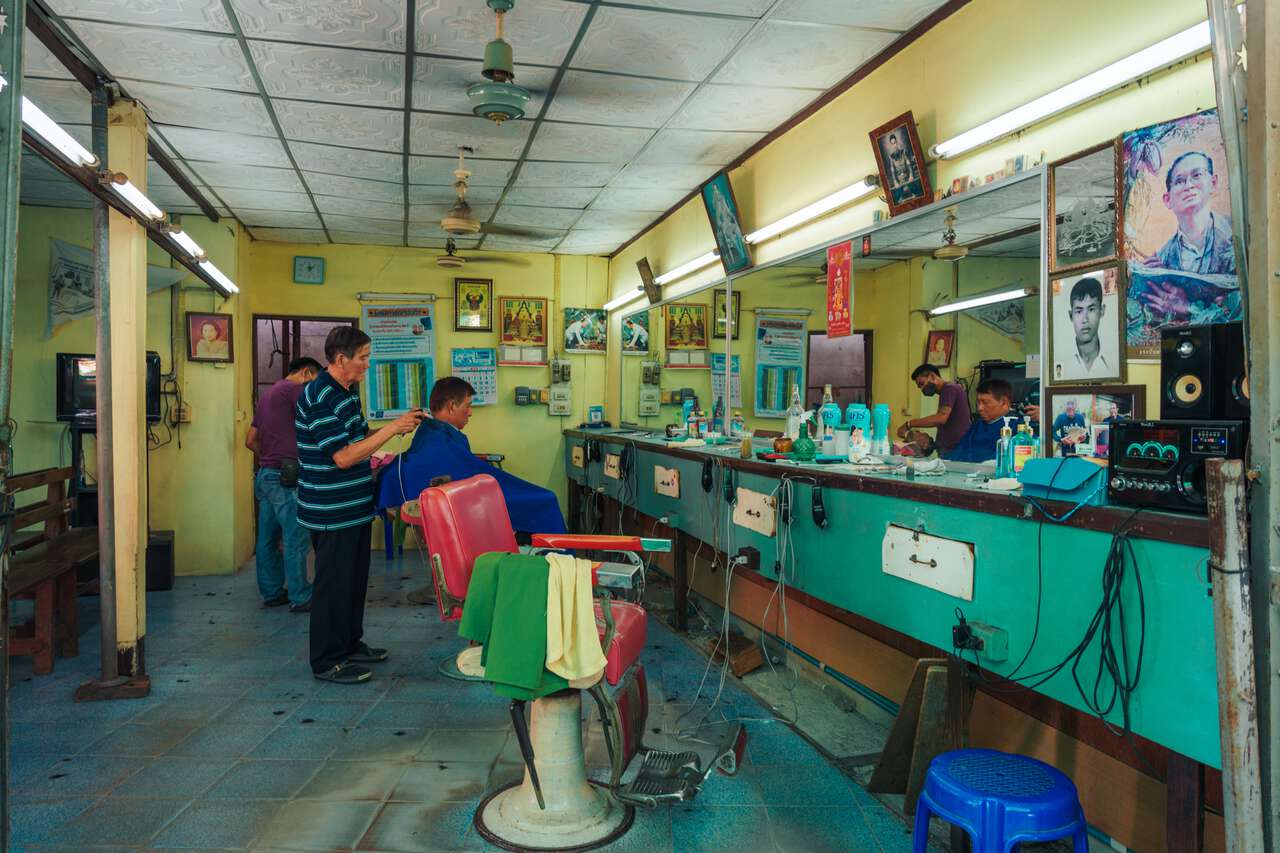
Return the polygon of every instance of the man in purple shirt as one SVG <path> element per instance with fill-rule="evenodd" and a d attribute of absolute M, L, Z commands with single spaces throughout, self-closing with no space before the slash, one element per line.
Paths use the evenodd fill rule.
<path fill-rule="evenodd" d="M 921 365 L 914 370 L 911 377 L 924 396 L 939 396 L 939 403 L 935 414 L 903 421 L 898 430 L 898 436 L 905 439 L 910 430 L 937 427 L 935 446 L 942 455 L 955 447 L 969 429 L 971 418 L 967 394 L 960 384 L 946 382 L 941 376 L 938 368 L 928 363 Z"/>
<path fill-rule="evenodd" d="M 255 479 L 255 494 L 259 503 L 256 550 L 256 566 L 259 589 L 266 607 L 276 607 L 288 603 L 290 612 L 309 612 L 312 588 L 306 577 L 306 560 L 310 542 L 309 532 L 298 524 L 296 491 L 298 468 L 298 455 L 295 426 L 296 404 L 306 385 L 320 373 L 322 366 L 314 359 L 302 356 L 289 364 L 287 376 L 274 384 L 260 396 L 245 445 L 257 455 L 259 467 Z M 279 549 L 281 538 L 283 542 L 283 559 Z"/>

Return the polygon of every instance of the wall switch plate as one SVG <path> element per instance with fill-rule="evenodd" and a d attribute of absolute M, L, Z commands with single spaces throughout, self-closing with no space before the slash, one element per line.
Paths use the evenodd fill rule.
<path fill-rule="evenodd" d="M 551 415 L 566 416 L 571 414 L 572 394 L 569 386 L 565 386 L 553 385 L 550 390 L 550 394 L 548 406 L 548 413 Z"/>
<path fill-rule="evenodd" d="M 609 453 L 605 455 L 604 466 L 604 472 L 607 477 L 617 480 L 621 480 L 620 459 L 620 454 Z"/>
<path fill-rule="evenodd" d="M 882 541 L 882 566 L 883 572 L 966 601 L 973 601 L 974 567 L 974 547 L 972 543 L 940 537 L 899 525 L 889 525 Z"/>
<path fill-rule="evenodd" d="M 733 514 L 733 523 L 772 538 L 776 533 L 776 497 L 739 487 L 736 492 L 737 498 Z"/>
<path fill-rule="evenodd" d="M 660 415 L 660 407 L 659 392 L 657 388 L 652 386 L 641 386 L 639 396 L 638 414 L 643 417 L 652 417 Z"/>
<path fill-rule="evenodd" d="M 654 489 L 657 494 L 678 499 L 680 495 L 679 469 L 654 466 Z"/>
<path fill-rule="evenodd" d="M 571 463 L 574 467 L 583 468 L 585 463 L 585 449 L 580 445 L 578 446 L 574 446 L 571 450 Z"/>

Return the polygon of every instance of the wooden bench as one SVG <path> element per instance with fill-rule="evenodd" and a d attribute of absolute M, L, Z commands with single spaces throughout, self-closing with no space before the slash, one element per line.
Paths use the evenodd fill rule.
<path fill-rule="evenodd" d="M 97 528 L 70 528 L 68 519 L 75 502 L 68 497 L 68 488 L 75 474 L 73 467 L 47 469 L 14 476 L 6 480 L 5 493 L 11 499 L 25 491 L 47 486 L 46 500 L 16 508 L 13 522 L 14 540 L 9 550 L 8 597 L 35 600 L 34 620 L 10 630 L 8 655 L 32 655 L 35 674 L 48 674 L 53 670 L 54 644 L 57 640 L 62 656 L 73 657 L 78 654 L 78 642 L 76 572 L 79 565 L 98 556 Z M 43 529 L 32 531 L 26 529 L 41 524 Z"/>

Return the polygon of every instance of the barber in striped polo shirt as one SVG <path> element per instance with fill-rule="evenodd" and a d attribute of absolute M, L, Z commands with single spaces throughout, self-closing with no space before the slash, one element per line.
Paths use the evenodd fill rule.
<path fill-rule="evenodd" d="M 306 386 L 296 406 L 296 430 L 300 469 L 297 494 L 298 524 L 310 530 L 316 557 L 310 620 L 310 662 L 315 678 L 348 685 L 368 681 L 373 673 L 362 664 L 386 660 L 387 649 L 372 648 L 363 642 L 363 619 L 368 581 L 375 488 L 369 458 L 394 436 L 413 432 L 424 416 L 421 410 L 411 411 L 370 434 L 354 386 L 363 379 L 370 365 L 370 336 L 356 328 L 343 325 L 332 329 L 324 342 L 328 368 Z"/>

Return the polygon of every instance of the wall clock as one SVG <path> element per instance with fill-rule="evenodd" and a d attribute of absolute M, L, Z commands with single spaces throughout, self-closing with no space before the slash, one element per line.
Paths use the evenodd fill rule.
<path fill-rule="evenodd" d="M 318 285 L 324 283 L 325 261 L 322 257 L 300 256 L 294 256 L 293 279 L 295 283 Z"/>

